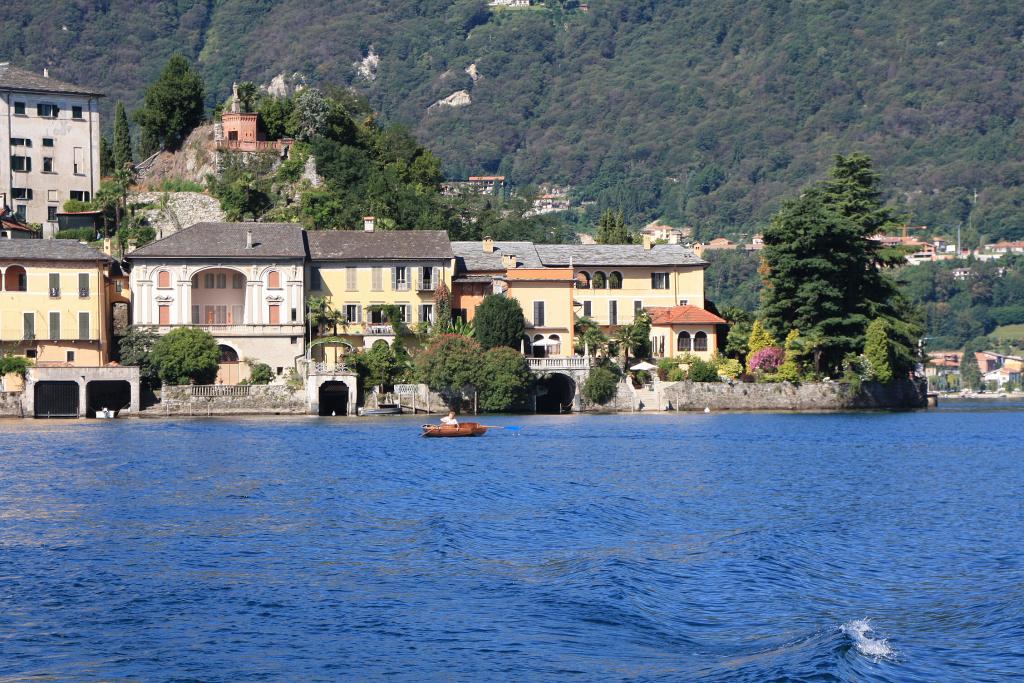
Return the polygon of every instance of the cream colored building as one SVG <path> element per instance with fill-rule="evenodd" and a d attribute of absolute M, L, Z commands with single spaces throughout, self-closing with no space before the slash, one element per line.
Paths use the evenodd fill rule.
<path fill-rule="evenodd" d="M 0 155 L 0 205 L 6 205 L 30 224 L 42 224 L 44 236 L 51 236 L 57 229 L 57 213 L 68 199 L 91 200 L 100 186 L 100 129 L 99 100 L 103 95 L 86 88 L 48 77 L 47 72 L 35 73 L 0 62 Z"/>
<path fill-rule="evenodd" d="M 256 223 L 200 223 L 130 252 L 126 257 L 132 266 L 130 278 L 134 325 L 149 326 L 162 335 L 179 326 L 193 326 L 209 331 L 221 345 L 221 370 L 217 381 L 232 385 L 249 376 L 245 360 L 268 363 L 278 376 L 283 375 L 304 355 L 305 316 L 304 291 L 305 244 L 301 227 L 294 224 Z"/>

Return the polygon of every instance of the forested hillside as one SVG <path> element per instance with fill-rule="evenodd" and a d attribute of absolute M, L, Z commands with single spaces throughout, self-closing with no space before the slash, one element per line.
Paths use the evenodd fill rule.
<path fill-rule="evenodd" d="M 581 197 L 624 211 L 632 225 L 656 216 L 696 226 L 699 234 L 749 231 L 764 224 L 783 198 L 822 175 L 836 152 L 862 151 L 870 154 L 908 221 L 952 228 L 960 222 L 989 237 L 1024 238 L 1024 3 L 995 0 L 844 1 L 658 2 L 651 0 L 592 0 L 586 13 L 573 2 L 550 1 L 528 10 L 491 11 L 482 0 L 368 0 L 342 3 L 319 0 L 10 0 L 0 5 L 0 58 L 34 69 L 49 67 L 55 77 L 97 86 L 109 93 L 108 112 L 117 98 L 133 109 L 174 50 L 195 60 L 205 80 L 209 107 L 228 96 L 232 80 L 270 81 L 275 75 L 301 73 L 309 83 L 355 86 L 390 121 L 406 123 L 443 162 L 448 177 L 499 171 L 518 184 L 551 181 L 575 186 Z M 467 91 L 472 103 L 462 107 L 428 106 L 458 91 Z"/>

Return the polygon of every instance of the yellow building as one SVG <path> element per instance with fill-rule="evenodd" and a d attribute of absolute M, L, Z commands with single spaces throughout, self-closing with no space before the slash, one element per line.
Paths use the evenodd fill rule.
<path fill-rule="evenodd" d="M 33 359 L 37 366 L 64 365 L 83 367 L 104 365 L 109 361 L 111 335 L 108 278 L 112 261 L 108 256 L 83 244 L 70 240 L 2 239 L 0 245 L 0 341 L 3 349 Z"/>
<path fill-rule="evenodd" d="M 435 291 L 442 282 L 450 289 L 454 263 L 451 247 L 445 231 L 375 231 L 373 220 L 368 217 L 363 231 L 311 231 L 307 233 L 310 260 L 307 266 L 306 297 L 325 297 L 332 308 L 342 314 L 345 322 L 338 327 L 338 334 L 350 348 L 370 347 L 377 341 L 393 342 L 395 334 L 379 307 L 396 306 L 401 311 L 403 322 L 410 327 L 423 323 L 432 323 L 435 318 Z M 339 349 L 326 350 L 321 347 L 315 353 L 316 360 L 335 359 Z"/>
<path fill-rule="evenodd" d="M 673 358 L 690 353 L 708 361 L 715 354 L 718 343 L 718 333 L 726 323 L 722 318 L 704 309 L 689 305 L 680 305 L 671 307 L 654 307 L 646 309 L 651 318 L 651 330 L 650 335 L 652 355 L 656 357 Z"/>

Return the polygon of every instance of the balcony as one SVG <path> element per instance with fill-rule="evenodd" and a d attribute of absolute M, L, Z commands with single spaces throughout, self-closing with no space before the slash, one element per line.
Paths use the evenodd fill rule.
<path fill-rule="evenodd" d="M 570 357 L 527 358 L 528 365 L 531 370 L 541 372 L 559 370 L 585 370 L 590 368 L 590 358 L 586 356 L 574 356 Z"/>
<path fill-rule="evenodd" d="M 371 323 L 366 325 L 363 334 L 366 336 L 376 336 L 383 337 L 394 336 L 394 330 L 390 324 Z"/>
<path fill-rule="evenodd" d="M 305 325 L 301 323 L 290 323 L 286 324 L 225 324 L 221 325 L 213 324 L 164 325 L 152 324 L 148 326 L 160 335 L 165 334 L 177 327 L 194 327 L 208 332 L 212 335 L 221 337 L 232 336 L 290 336 L 303 337 L 305 333 Z"/>
<path fill-rule="evenodd" d="M 430 280 L 420 280 L 417 284 L 417 291 L 422 292 L 432 292 L 436 290 L 438 282 L 432 279 Z"/>
<path fill-rule="evenodd" d="M 352 372 L 344 362 L 334 362 L 314 361 L 307 365 L 309 375 L 330 375 L 342 373 L 348 373 Z"/>
<path fill-rule="evenodd" d="M 49 290 L 49 294 L 50 298 L 59 298 L 60 296 L 60 289 L 58 288 L 50 288 Z"/>

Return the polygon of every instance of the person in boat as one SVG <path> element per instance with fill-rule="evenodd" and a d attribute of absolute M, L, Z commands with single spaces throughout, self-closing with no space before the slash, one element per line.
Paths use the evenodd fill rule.
<path fill-rule="evenodd" d="M 440 421 L 442 425 L 457 427 L 459 426 L 455 411 L 450 411 L 447 416 L 442 417 Z"/>

